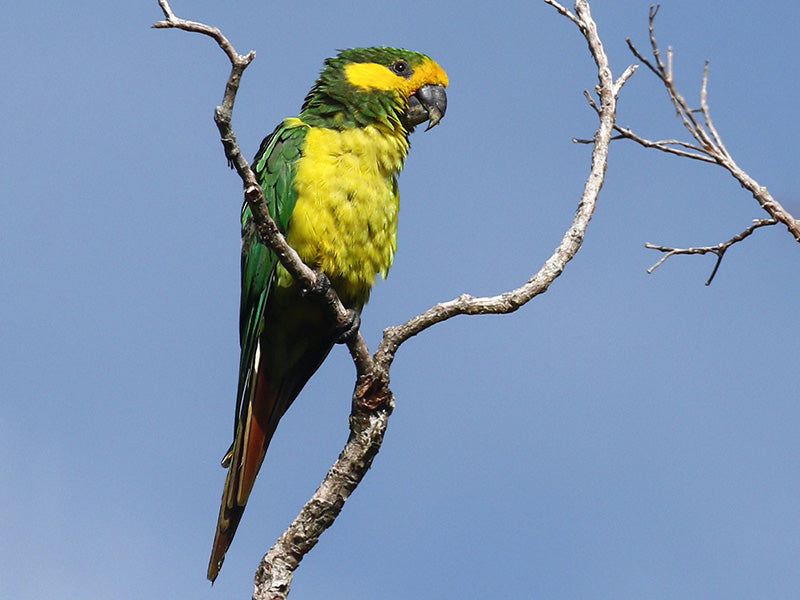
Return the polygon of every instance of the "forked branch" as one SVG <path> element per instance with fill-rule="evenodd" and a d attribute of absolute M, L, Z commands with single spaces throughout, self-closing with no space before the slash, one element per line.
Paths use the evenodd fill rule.
<path fill-rule="evenodd" d="M 435 324 L 458 315 L 493 314 L 505 314 L 515 311 L 538 295 L 544 293 L 582 246 L 584 234 L 595 208 L 598 195 L 603 184 L 609 145 L 615 124 L 617 96 L 621 88 L 636 70 L 635 65 L 628 66 L 617 79 L 613 79 L 612 72 L 587 1 L 576 0 L 573 12 L 554 0 L 543 0 L 578 27 L 586 41 L 597 68 L 599 82 L 596 88 L 599 98 L 599 105 L 592 100 L 599 116 L 599 126 L 592 140 L 593 148 L 590 171 L 572 223 L 563 236 L 560 243 L 538 271 L 519 287 L 491 297 L 475 297 L 465 294 L 449 301 L 437 304 L 401 325 L 387 328 L 375 356 L 376 366 L 388 373 L 388 369 L 400 344 Z"/>
<path fill-rule="evenodd" d="M 776 221 L 784 224 L 796 240 L 800 243 L 800 223 L 769 192 L 739 166 L 725 146 L 711 116 L 708 100 L 708 87 L 709 65 L 705 63 L 701 79 L 698 108 L 691 108 L 675 86 L 673 74 L 673 51 L 671 46 L 667 46 L 666 65 L 662 59 L 662 53 L 655 36 L 654 22 L 658 11 L 658 5 L 651 5 L 649 13 L 649 38 L 652 60 L 645 57 L 630 40 L 626 40 L 630 50 L 661 82 L 677 114 L 693 141 L 683 141 L 672 139 L 653 141 L 634 133 L 630 128 L 614 125 L 619 135 L 615 138 L 626 138 L 646 147 L 683 157 L 717 164 L 724 168 L 745 188 L 752 194 L 762 208 Z"/>
<path fill-rule="evenodd" d="M 686 248 L 675 248 L 647 243 L 646 242 L 645 247 L 665 253 L 660 260 L 646 271 L 651 273 L 669 258 L 675 255 L 685 255 L 714 253 L 717 257 L 713 269 L 705 284 L 706 286 L 710 285 L 716 274 L 726 251 L 731 246 L 743 240 L 749 236 L 757 229 L 762 227 L 775 225 L 778 221 L 772 218 L 754 220 L 753 224 L 744 230 L 725 242 L 720 243 L 715 246 L 694 247 Z"/>
<path fill-rule="evenodd" d="M 312 497 L 263 558 L 255 574 L 254 600 L 286 598 L 293 573 L 304 556 L 313 548 L 320 536 L 336 519 L 346 500 L 365 475 L 380 447 L 394 403 L 393 395 L 388 386 L 390 367 L 398 348 L 405 340 L 444 320 L 463 314 L 496 314 L 512 312 L 547 290 L 580 248 L 604 180 L 609 144 L 615 124 L 617 94 L 636 67 L 628 67 L 615 81 L 586 0 L 577 0 L 573 13 L 554 1 L 544 0 L 578 27 L 586 40 L 598 70 L 599 124 L 594 137 L 590 171 L 572 222 L 555 250 L 538 271 L 519 287 L 492 297 L 473 297 L 465 294 L 451 301 L 438 304 L 403 324 L 386 329 L 375 355 L 371 357 L 362 336 L 347 344 L 357 368 L 350 423 L 350 436 L 341 453 Z M 314 286 L 316 274 L 305 265 L 280 233 L 268 213 L 262 192 L 251 169 L 242 156 L 230 123 L 232 108 L 243 71 L 255 55 L 239 55 L 217 28 L 177 18 L 166 0 L 158 0 L 166 19 L 155 24 L 159 28 L 175 28 L 207 35 L 215 39 L 231 61 L 232 67 L 221 106 L 216 109 L 215 118 L 227 157 L 243 181 L 246 199 L 252 208 L 255 222 L 265 244 L 274 250 L 293 277 L 304 286 Z M 344 310 L 333 292 L 329 299 L 333 319 L 346 318 Z"/>
<path fill-rule="evenodd" d="M 646 243 L 647 248 L 656 249 L 667 253 L 647 272 L 650 273 L 667 259 L 676 254 L 699 254 L 714 253 L 718 257 L 711 275 L 706 282 L 708 286 L 715 276 L 727 248 L 747 237 L 758 227 L 783 223 L 796 240 L 800 242 L 800 223 L 762 186 L 739 167 L 725 146 L 711 116 L 708 101 L 708 86 L 709 66 L 707 61 L 703 68 L 699 97 L 699 108 L 691 108 L 675 86 L 673 74 L 673 51 L 671 46 L 667 46 L 666 63 L 662 60 L 662 52 L 656 40 L 654 23 L 659 7 L 651 4 L 648 21 L 649 39 L 652 59 L 648 59 L 630 40 L 626 40 L 630 50 L 662 83 L 679 118 L 691 137 L 691 141 L 675 139 L 649 140 L 630 129 L 615 123 L 614 128 L 617 133 L 611 140 L 629 139 L 643 146 L 681 157 L 719 165 L 724 168 L 745 188 L 749 190 L 762 208 L 770 215 L 770 219 L 758 219 L 749 227 L 726 242 L 711 246 L 680 249 Z M 586 98 L 594 110 L 600 111 L 597 105 L 587 91 Z M 573 142 L 588 144 L 594 141 L 575 138 Z"/>

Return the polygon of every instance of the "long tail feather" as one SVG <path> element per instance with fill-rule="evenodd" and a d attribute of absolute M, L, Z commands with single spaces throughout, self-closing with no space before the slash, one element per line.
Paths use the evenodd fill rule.
<path fill-rule="evenodd" d="M 232 541 L 270 441 L 280 418 L 285 410 L 279 408 L 282 399 L 277 390 L 270 386 L 261 372 L 256 374 L 256 384 L 253 388 L 253 397 L 246 404 L 246 411 L 239 423 L 233 446 L 223 460 L 223 465 L 227 462 L 229 466 L 223 490 L 217 526 L 207 573 L 207 578 L 213 582 L 217 577 L 226 553 Z M 292 399 L 283 399 L 287 408 Z"/>
<path fill-rule="evenodd" d="M 223 465 L 228 467 L 221 503 L 216 531 L 207 572 L 208 579 L 213 582 L 216 578 L 243 514 L 249 496 L 271 440 L 279 421 L 307 381 L 323 361 L 332 347 L 331 334 L 326 330 L 322 335 L 297 337 L 304 340 L 304 351 L 300 359 L 289 368 L 281 371 L 278 377 L 270 373 L 269 365 L 273 357 L 261 355 L 260 343 L 256 353 L 256 366 L 252 375 L 253 382 L 246 391 L 233 445 L 223 460 Z M 310 338 L 316 338 L 315 343 L 308 344 Z"/>

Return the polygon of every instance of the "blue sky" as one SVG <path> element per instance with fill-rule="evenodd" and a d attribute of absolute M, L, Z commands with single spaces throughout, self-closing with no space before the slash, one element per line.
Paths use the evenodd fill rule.
<path fill-rule="evenodd" d="M 383 447 L 366 479 L 296 574 L 291 598 L 794 598 L 800 586 L 800 484 L 797 293 L 800 277 L 797 243 L 781 228 L 761 230 L 729 252 L 712 286 L 704 287 L 713 257 L 676 257 L 649 276 L 645 270 L 659 258 L 644 242 L 684 246 L 720 243 L 764 214 L 723 170 L 618 142 L 613 145 L 606 182 L 583 249 L 549 291 L 512 316 L 453 319 L 402 346 L 391 375 L 397 403 Z M 149 29 L 161 13 L 154 2 L 98 3 L 87 12 L 59 2 L 13 3 L 4 11 L 1 109 L 4 116 L 0 187 L 0 451 L 5 458 L 0 488 L 0 595 L 9 598 L 248 598 L 257 561 L 317 485 L 345 441 L 354 368 L 342 347 L 334 351 L 281 424 L 220 577 L 212 589 L 204 579 L 224 473 L 217 463 L 230 443 L 236 386 L 240 183 L 226 165 L 211 117 L 229 68 L 211 40 L 181 32 Z M 390 277 L 378 285 L 363 316 L 363 332 L 373 348 L 382 330 L 459 293 L 489 294 L 515 286 L 540 267 L 568 226 L 588 169 L 589 148 L 569 141 L 593 134 L 594 116 L 581 95 L 597 81 L 585 43 L 573 26 L 543 3 L 383 2 L 228 3 L 175 1 L 178 15 L 219 25 L 241 52 L 256 48 L 259 56 L 246 72 L 233 120 L 247 156 L 282 117 L 296 113 L 324 58 L 342 47 L 385 44 L 425 51 L 450 73 L 448 114 L 438 129 L 415 133 L 401 185 L 399 249 Z M 790 59 L 800 51 L 800 7 L 790 3 L 704 3 L 665 0 L 656 25 L 660 42 L 674 45 L 677 82 L 687 98 L 696 99 L 703 60 L 711 60 L 710 101 L 717 126 L 734 158 L 795 214 L 800 214 L 796 154 L 800 84 Z M 641 68 L 622 90 L 618 121 L 654 138 L 684 135 L 655 79 Z M 625 36 L 646 48 L 647 1 L 594 2 L 594 12 L 616 75 L 631 62 Z"/>

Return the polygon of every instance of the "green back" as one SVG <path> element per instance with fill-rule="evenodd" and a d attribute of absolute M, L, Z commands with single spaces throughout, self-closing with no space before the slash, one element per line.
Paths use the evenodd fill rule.
<path fill-rule="evenodd" d="M 256 346 L 263 326 L 263 318 L 278 262 L 276 255 L 263 244 L 255 227 L 249 205 L 245 202 L 241 211 L 242 243 L 241 268 L 240 343 L 241 350 L 236 417 L 237 422 L 244 392 L 251 373 Z M 293 185 L 296 167 L 295 162 L 300 156 L 308 126 L 296 119 L 287 119 L 271 134 L 264 139 L 252 163 L 252 167 L 263 190 L 269 213 L 284 236 L 297 199 L 297 193 Z"/>

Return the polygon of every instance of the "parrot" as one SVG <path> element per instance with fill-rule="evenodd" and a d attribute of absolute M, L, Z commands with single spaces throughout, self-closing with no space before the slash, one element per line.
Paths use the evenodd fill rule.
<path fill-rule="evenodd" d="M 427 55 L 399 47 L 349 48 L 326 60 L 320 73 L 303 102 L 298 116 L 284 119 L 262 142 L 251 166 L 262 189 L 270 215 L 301 259 L 332 286 L 349 314 L 349 330 L 338 329 L 319 300 L 300 289 L 274 253 L 260 239 L 247 201 L 241 211 L 241 248 L 240 355 L 233 442 L 221 463 L 227 470 L 207 576 L 214 583 L 233 538 L 278 422 L 336 343 L 343 343 L 358 329 L 360 314 L 378 274 L 385 278 L 395 255 L 399 202 L 397 178 L 409 148 L 409 134 L 427 120 L 427 130 L 438 124 L 446 112 L 448 74 Z"/>

